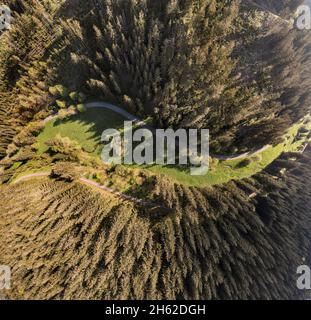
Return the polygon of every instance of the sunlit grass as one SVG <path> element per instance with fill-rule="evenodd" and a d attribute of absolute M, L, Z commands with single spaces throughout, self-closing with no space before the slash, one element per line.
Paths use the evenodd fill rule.
<path fill-rule="evenodd" d="M 95 155 L 99 155 L 101 151 L 101 134 L 106 129 L 123 127 L 124 118 L 113 111 L 99 108 L 92 108 L 81 114 L 74 116 L 67 120 L 61 120 L 55 119 L 47 123 L 45 128 L 41 134 L 38 137 L 36 146 L 39 154 L 45 153 L 48 149 L 46 142 L 56 137 L 56 135 L 60 135 L 63 137 L 68 137 L 72 140 L 77 141 L 84 151 Z"/>
<path fill-rule="evenodd" d="M 188 170 L 182 170 L 177 167 L 156 165 L 138 167 L 156 174 L 166 175 L 175 181 L 190 186 L 195 186 L 199 187 L 204 186 L 224 183 L 234 179 L 240 179 L 252 176 L 265 168 L 270 164 L 284 152 L 297 151 L 305 141 L 302 140 L 294 142 L 299 130 L 303 125 L 303 121 L 292 127 L 287 133 L 284 138 L 284 142 L 270 148 L 253 157 L 248 157 L 249 163 L 242 165 L 246 159 L 218 161 L 211 166 L 209 172 L 203 176 L 191 176 Z M 77 141 L 83 150 L 94 156 L 99 156 L 101 151 L 102 146 L 100 140 L 101 134 L 105 129 L 112 128 L 119 128 L 121 133 L 125 119 L 121 116 L 112 111 L 99 108 L 95 108 L 87 110 L 87 112 L 62 121 L 55 119 L 49 122 L 38 138 L 37 145 L 38 153 L 42 154 L 48 150 L 46 142 L 53 138 L 58 134 L 64 137 L 68 137 L 72 140 Z M 305 127 L 311 129 L 310 121 Z"/>
<path fill-rule="evenodd" d="M 284 152 L 289 152 L 298 151 L 299 147 L 301 147 L 304 142 L 303 140 L 294 142 L 299 130 L 302 126 L 302 122 L 293 126 L 284 137 L 284 141 L 276 146 L 272 146 L 256 156 L 252 157 L 249 157 L 251 163 L 246 166 L 240 166 L 241 162 L 246 159 L 220 161 L 216 166 L 212 167 L 206 175 L 202 176 L 191 176 L 189 172 L 180 170 L 176 167 L 171 167 L 156 165 L 147 167 L 149 170 L 157 174 L 163 174 L 168 176 L 177 182 L 190 186 L 202 187 L 208 185 L 222 184 L 232 180 L 242 179 L 253 175 L 261 171 L 269 165 Z M 311 130 L 311 125 L 309 122 L 308 129 Z"/>

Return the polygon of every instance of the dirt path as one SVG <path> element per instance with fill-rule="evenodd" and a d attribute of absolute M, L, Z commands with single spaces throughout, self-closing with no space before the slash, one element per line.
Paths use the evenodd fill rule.
<path fill-rule="evenodd" d="M 154 205 L 154 203 L 148 202 L 141 199 L 136 198 L 132 196 L 127 195 L 113 189 L 112 189 L 100 184 L 88 179 L 84 178 L 80 178 L 79 181 L 86 184 L 97 188 L 112 194 L 124 200 L 128 200 L 135 203 L 142 205 Z"/>
<path fill-rule="evenodd" d="M 40 177 L 46 177 L 50 175 L 50 172 L 41 172 L 39 173 L 35 173 L 23 176 L 19 178 L 14 181 L 13 180 L 13 184 L 16 184 L 33 178 Z"/>
<path fill-rule="evenodd" d="M 244 154 L 234 155 L 227 155 L 229 156 L 224 155 L 220 155 L 210 154 L 211 157 L 220 160 L 238 160 L 243 159 L 248 157 L 252 157 L 257 155 L 265 151 L 271 147 L 271 145 L 267 145 L 261 148 L 256 151 L 243 153 Z"/>
<path fill-rule="evenodd" d="M 99 101 L 91 102 L 85 104 L 86 109 L 97 108 L 101 108 L 113 111 L 121 115 L 130 121 L 134 122 L 136 126 L 144 127 L 152 131 L 156 130 L 150 126 L 144 121 L 133 115 L 129 113 L 123 109 L 110 103 Z M 255 151 L 246 152 L 241 154 L 229 155 L 210 154 L 211 157 L 215 159 L 224 161 L 231 160 L 238 160 L 254 156 L 270 148 L 272 145 L 266 145 L 261 148 Z M 57 114 L 49 116 L 42 122 L 45 124 L 50 121 L 55 119 L 59 116 Z"/>
<path fill-rule="evenodd" d="M 150 201 L 145 201 L 141 199 L 125 194 L 113 189 L 109 188 L 94 181 L 84 178 L 80 178 L 78 181 L 82 183 L 96 188 L 107 192 L 115 196 L 124 200 L 133 202 L 137 204 L 144 205 L 152 206 L 154 207 L 156 206 L 167 209 L 169 208 L 162 207 Z M 50 176 L 51 172 L 41 172 L 39 173 L 35 173 L 24 176 L 14 181 L 13 184 L 15 184 L 35 178 L 39 177 L 46 177 Z"/>
<path fill-rule="evenodd" d="M 136 125 L 145 127 L 150 128 L 153 130 L 155 129 L 147 125 L 144 121 L 133 115 L 129 113 L 123 109 L 114 105 L 113 104 L 100 101 L 94 101 L 96 102 L 86 103 L 85 105 L 87 109 L 92 108 L 102 108 L 111 110 L 123 116 L 129 120 L 134 121 Z M 211 157 L 218 160 L 236 160 L 243 159 L 247 157 L 251 157 L 256 155 L 266 150 L 272 146 L 268 145 L 267 145 L 256 151 L 252 152 L 247 152 L 242 154 L 232 155 L 224 155 L 210 154 Z"/>

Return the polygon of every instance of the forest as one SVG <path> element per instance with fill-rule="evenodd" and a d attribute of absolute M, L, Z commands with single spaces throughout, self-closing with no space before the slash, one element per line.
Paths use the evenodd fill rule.
<path fill-rule="evenodd" d="M 311 31 L 298 29 L 290 22 L 302 1 L 258 0 L 41 0 L 2 0 L 12 11 L 12 27 L 0 33 L 0 265 L 11 265 L 13 285 L 9 292 L 0 292 L 0 298 L 15 299 L 133 299 L 213 300 L 262 299 L 306 299 L 311 294 L 296 288 L 297 267 L 303 264 L 311 265 L 311 195 L 310 103 L 311 93 Z M 108 113 L 87 110 L 88 102 L 101 101 L 113 104 L 142 119 L 147 119 L 152 127 L 166 129 L 210 129 L 210 153 L 224 156 L 211 159 L 211 170 L 228 170 L 225 157 L 254 152 L 266 146 L 270 147 L 267 152 L 231 163 L 229 174 L 213 183 L 183 183 L 167 173 L 171 168 L 158 172 L 143 168 L 104 165 L 97 156 L 96 133 L 105 125 L 119 125 L 120 119 Z M 50 131 L 62 128 L 54 137 Z M 83 128 L 85 137 L 77 136 Z M 96 118 L 102 121 L 102 127 L 95 122 Z M 64 136 L 69 130 L 73 131 L 72 136 Z M 243 176 L 234 173 L 245 170 Z"/>

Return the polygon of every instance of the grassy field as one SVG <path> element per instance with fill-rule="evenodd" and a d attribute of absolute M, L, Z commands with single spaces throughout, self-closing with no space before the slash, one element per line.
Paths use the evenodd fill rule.
<path fill-rule="evenodd" d="M 168 176 L 177 183 L 181 183 L 190 186 L 204 186 L 224 183 L 234 179 L 240 179 L 254 175 L 262 170 L 270 164 L 284 152 L 295 151 L 302 145 L 303 140 L 294 142 L 302 123 L 299 123 L 292 127 L 288 132 L 284 138 L 284 142 L 276 146 L 272 147 L 253 157 L 250 157 L 248 163 L 243 160 L 212 161 L 208 174 L 204 176 L 191 176 L 187 170 L 183 170 L 177 167 L 154 165 L 140 167 L 152 172 L 156 174 L 160 174 Z M 101 147 L 100 138 L 103 131 L 108 128 L 122 128 L 123 124 L 124 118 L 112 111 L 99 108 L 90 109 L 85 113 L 77 115 L 67 120 L 53 120 L 48 123 L 43 131 L 38 138 L 37 146 L 39 154 L 45 153 L 48 149 L 45 143 L 59 134 L 64 137 L 68 137 L 72 140 L 77 141 L 83 150 L 95 156 L 99 155 L 101 151 Z M 310 121 L 307 128 L 311 129 Z"/>
<path fill-rule="evenodd" d="M 288 132 L 284 138 L 284 142 L 272 147 L 253 157 L 248 158 L 250 163 L 246 165 L 242 165 L 245 160 L 232 160 L 220 161 L 215 165 L 210 165 L 210 169 L 207 175 L 203 176 L 192 176 L 186 171 L 180 170 L 176 167 L 158 166 L 160 165 L 148 166 L 148 170 L 158 174 L 164 174 L 170 177 L 177 182 L 190 186 L 195 186 L 199 187 L 202 186 L 220 184 L 225 183 L 231 180 L 243 179 L 244 178 L 249 177 L 261 171 L 269 165 L 284 152 L 292 152 L 296 151 L 301 147 L 305 140 L 295 141 L 297 135 L 299 130 L 302 126 L 302 122 L 293 126 Z M 311 122 L 307 126 L 310 131 L 311 128 Z"/>
<path fill-rule="evenodd" d="M 92 108 L 81 114 L 72 117 L 66 120 L 61 120 L 55 119 L 47 123 L 46 127 L 38 137 L 37 144 L 36 144 L 39 154 L 45 153 L 48 149 L 46 142 L 54 138 L 58 134 L 64 137 L 68 137 L 72 140 L 77 141 L 84 151 L 95 155 L 99 155 L 101 151 L 100 142 L 101 135 L 104 130 L 110 128 L 118 128 L 123 126 L 124 118 L 113 111 L 99 108 Z"/>

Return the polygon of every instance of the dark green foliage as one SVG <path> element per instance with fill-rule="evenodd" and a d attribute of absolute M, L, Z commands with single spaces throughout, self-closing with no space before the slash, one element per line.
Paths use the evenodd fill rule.
<path fill-rule="evenodd" d="M 252 160 L 251 162 L 251 159 L 244 159 L 246 160 L 242 160 L 238 165 L 239 169 L 240 168 L 246 167 L 251 164 Z"/>

